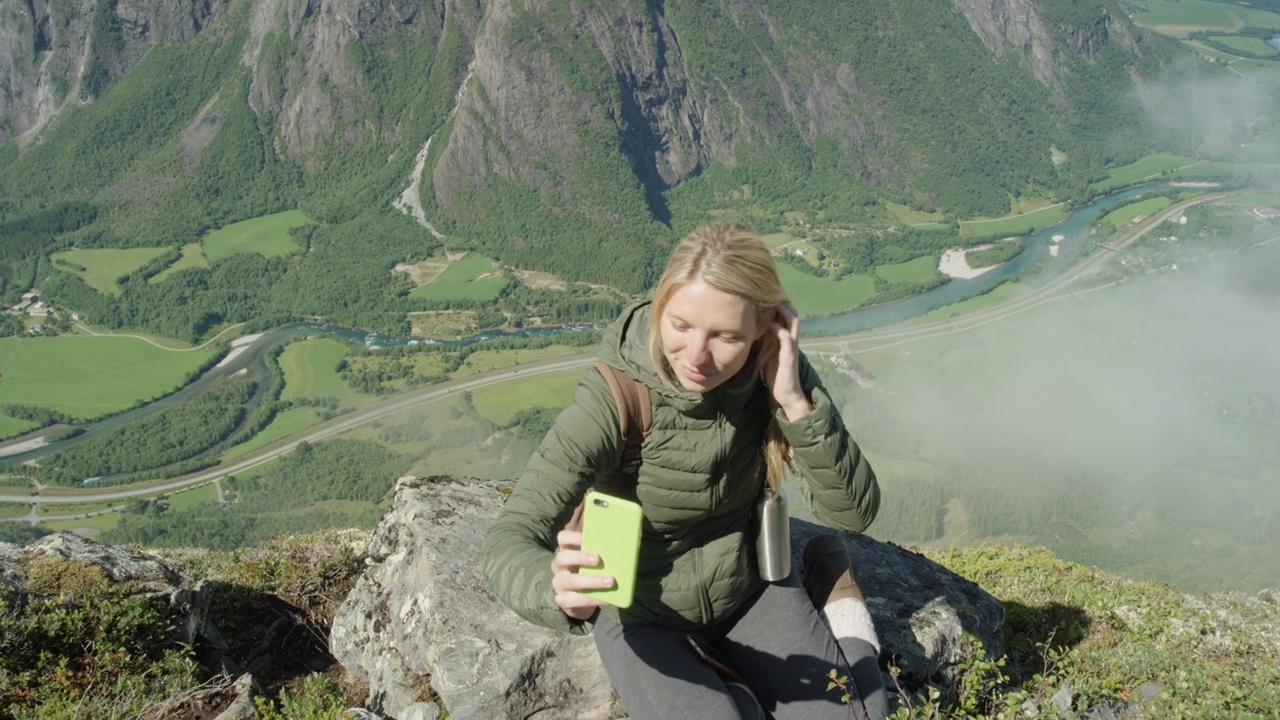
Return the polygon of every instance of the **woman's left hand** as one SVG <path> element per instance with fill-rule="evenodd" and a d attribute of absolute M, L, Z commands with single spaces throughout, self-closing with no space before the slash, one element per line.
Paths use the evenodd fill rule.
<path fill-rule="evenodd" d="M 799 317 L 794 307 L 787 303 L 774 308 L 765 319 L 764 349 L 761 355 L 761 375 L 775 403 L 782 408 L 789 420 L 794 421 L 806 416 L 813 408 L 801 385 L 799 375 Z"/>

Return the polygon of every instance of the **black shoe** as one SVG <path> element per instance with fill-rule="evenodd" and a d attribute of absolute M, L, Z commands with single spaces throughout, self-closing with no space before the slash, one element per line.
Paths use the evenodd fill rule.
<path fill-rule="evenodd" d="M 813 538 L 804 549 L 804 587 L 815 607 L 820 611 L 831 602 L 852 597 L 861 603 L 865 602 L 859 587 L 854 579 L 848 552 L 843 536 L 832 534 L 825 534 Z"/>

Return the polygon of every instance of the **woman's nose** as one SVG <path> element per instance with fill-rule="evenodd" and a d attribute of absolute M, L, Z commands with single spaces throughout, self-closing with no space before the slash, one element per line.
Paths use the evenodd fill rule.
<path fill-rule="evenodd" d="M 690 338 L 688 349 L 689 360 L 696 365 L 703 365 L 709 358 L 709 344 L 707 338 L 699 333 Z"/>

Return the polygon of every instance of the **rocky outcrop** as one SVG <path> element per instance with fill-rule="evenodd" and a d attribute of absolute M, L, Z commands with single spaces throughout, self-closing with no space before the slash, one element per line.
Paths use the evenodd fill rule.
<path fill-rule="evenodd" d="M 403 478 L 397 486 L 394 503 L 375 533 L 368 552 L 367 569 L 334 618 L 330 649 L 349 674 L 369 682 L 369 708 L 392 717 L 428 716 L 438 701 L 453 718 L 530 717 L 549 718 L 607 718 L 621 714 L 590 637 L 574 637 L 527 624 L 498 603 L 486 587 L 478 565 L 482 537 L 501 507 L 510 484 L 466 478 Z M 927 678 L 946 681 L 960 657 L 961 633 L 974 634 L 994 656 L 1001 653 L 1002 604 L 972 584 L 913 552 L 862 536 L 846 535 L 847 541 L 885 649 L 881 659 L 902 669 L 898 681 L 909 690 Z M 793 519 L 793 563 L 799 568 L 799 554 L 810 537 L 831 530 Z"/>
<path fill-rule="evenodd" d="M 124 546 L 101 545 L 71 533 L 57 533 L 40 539 L 26 546 L 0 543 L 0 588 L 8 595 L 23 598 L 37 598 L 65 594 L 74 595 L 75 585 L 59 581 L 60 577 L 75 577 L 75 567 L 93 567 L 100 571 L 110 583 L 127 587 L 130 594 L 140 594 L 163 601 L 174 614 L 180 641 L 189 645 L 201 641 L 225 648 L 225 643 L 215 627 L 207 622 L 211 595 L 208 582 L 192 580 L 170 564 L 150 554 Z M 59 567 L 45 573 L 34 570 L 43 563 L 47 569 L 49 560 L 59 561 Z"/>

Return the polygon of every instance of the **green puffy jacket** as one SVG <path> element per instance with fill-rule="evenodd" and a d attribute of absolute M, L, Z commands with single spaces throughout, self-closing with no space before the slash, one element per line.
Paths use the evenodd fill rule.
<path fill-rule="evenodd" d="M 607 608 L 625 622 L 654 622 L 680 629 L 695 629 L 730 615 L 759 583 L 754 554 L 754 509 L 761 490 L 762 439 L 773 412 L 753 357 L 737 375 L 704 395 L 665 387 L 652 367 L 646 347 L 649 306 L 646 302 L 630 308 L 606 330 L 599 357 L 647 385 L 653 409 L 653 429 L 642 445 L 642 464 L 630 495 L 642 505 L 644 518 L 636 593 L 630 609 Z M 571 619 L 555 606 L 550 567 L 556 537 L 585 493 L 619 466 L 623 448 L 618 427 L 618 409 L 604 378 L 593 367 L 584 373 L 571 404 L 559 415 L 485 539 L 482 565 L 490 587 L 502 602 L 530 622 L 580 634 L 590 631 L 591 623 Z M 872 521 L 878 509 L 879 491 L 870 465 L 850 437 L 819 379 L 802 355 L 801 380 L 815 410 L 794 424 L 777 410 L 781 431 L 793 447 L 796 473 L 808 485 L 816 518 L 835 528 L 861 533 Z"/>

